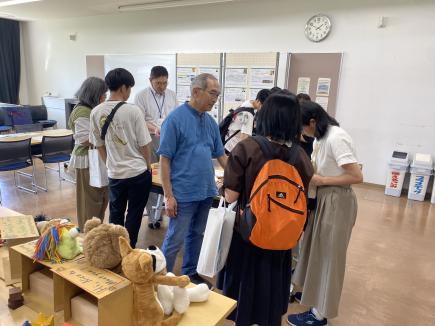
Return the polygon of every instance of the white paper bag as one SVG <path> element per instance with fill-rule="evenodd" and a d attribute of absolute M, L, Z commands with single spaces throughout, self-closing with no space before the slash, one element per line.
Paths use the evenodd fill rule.
<path fill-rule="evenodd" d="M 225 208 L 225 202 L 223 198 L 221 198 L 218 208 L 214 208 L 210 209 L 199 258 L 197 268 L 197 272 L 202 275 L 210 277 L 213 277 L 224 267 L 231 242 L 233 232 L 233 228 L 236 214 L 233 210 L 236 204 L 236 202 Z"/>
<path fill-rule="evenodd" d="M 109 181 L 108 180 L 107 169 L 104 163 L 100 157 L 97 149 L 89 149 L 88 153 L 89 163 L 89 176 L 90 174 L 89 182 L 90 186 L 96 187 L 100 188 L 108 185 Z"/>

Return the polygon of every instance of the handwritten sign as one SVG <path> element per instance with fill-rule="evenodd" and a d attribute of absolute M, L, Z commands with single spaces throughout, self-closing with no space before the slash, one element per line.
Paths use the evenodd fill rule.
<path fill-rule="evenodd" d="M 85 259 L 80 259 L 80 260 L 67 264 L 53 268 L 54 272 L 63 278 L 76 285 L 97 298 L 100 299 L 130 284 L 130 281 L 108 270 L 96 268 L 88 264 Z"/>
<path fill-rule="evenodd" d="M 38 231 L 35 224 L 33 217 L 29 215 L 22 216 L 8 216 L 0 218 L 0 230 L 1 238 L 5 240 L 12 239 L 27 238 L 38 237 L 39 235 Z"/>

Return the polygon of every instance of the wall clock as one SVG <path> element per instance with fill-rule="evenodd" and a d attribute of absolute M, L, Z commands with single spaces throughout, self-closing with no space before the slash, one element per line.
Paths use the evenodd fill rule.
<path fill-rule="evenodd" d="M 329 34 L 331 30 L 332 25 L 330 20 L 328 16 L 322 14 L 318 14 L 310 18 L 307 22 L 305 28 L 305 34 L 307 38 L 311 41 L 315 42 L 319 42 L 325 39 Z"/>

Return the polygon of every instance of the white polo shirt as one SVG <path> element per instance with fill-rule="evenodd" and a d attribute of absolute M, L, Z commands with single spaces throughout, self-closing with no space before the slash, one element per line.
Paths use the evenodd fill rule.
<path fill-rule="evenodd" d="M 177 106 L 176 93 L 170 89 L 166 89 L 163 95 L 156 93 L 152 87 L 149 87 L 136 94 L 134 102 L 144 113 L 146 122 L 151 122 L 155 124 L 160 127 L 163 121 L 169 114 Z"/>

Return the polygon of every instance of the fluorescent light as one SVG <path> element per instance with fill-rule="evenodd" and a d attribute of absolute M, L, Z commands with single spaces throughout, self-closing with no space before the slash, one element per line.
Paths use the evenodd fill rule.
<path fill-rule="evenodd" d="M 235 1 L 236 0 L 159 0 L 151 2 L 135 4 L 125 5 L 118 6 L 118 10 L 123 12 L 128 11 L 133 11 L 148 10 L 166 8 L 178 7 L 187 6 L 202 5 L 206 4 L 219 3 Z"/>
<path fill-rule="evenodd" d="M 7 1 L 4 1 L 0 2 L 0 7 L 12 6 L 15 5 L 27 3 L 39 1 L 42 1 L 40 0 L 11 0 Z"/>

